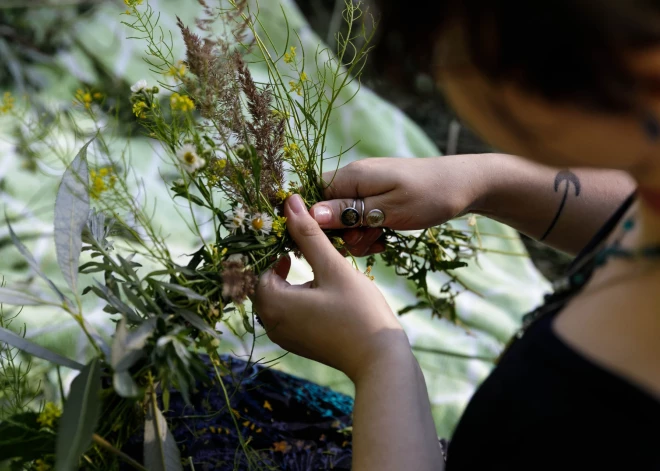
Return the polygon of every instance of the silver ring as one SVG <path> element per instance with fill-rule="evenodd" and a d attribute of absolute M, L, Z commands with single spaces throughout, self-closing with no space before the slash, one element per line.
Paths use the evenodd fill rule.
<path fill-rule="evenodd" d="M 364 199 L 360 199 L 361 203 L 360 225 L 360 227 L 364 226 L 365 216 L 365 204 Z"/>
<path fill-rule="evenodd" d="M 380 227 L 384 224 L 385 218 L 384 212 L 378 209 L 373 209 L 367 214 L 366 219 L 366 223 L 368 227 Z"/>
<path fill-rule="evenodd" d="M 354 227 L 358 225 L 361 220 L 361 216 L 357 209 L 357 200 L 353 200 L 353 206 L 345 208 L 342 212 L 340 217 L 342 224 L 348 227 Z"/>

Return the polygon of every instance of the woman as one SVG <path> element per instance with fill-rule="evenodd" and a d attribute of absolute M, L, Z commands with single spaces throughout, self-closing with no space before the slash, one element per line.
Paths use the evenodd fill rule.
<path fill-rule="evenodd" d="M 450 471 L 466 469 L 660 469 L 656 430 L 660 419 L 660 86 L 660 0 L 539 0 L 533 1 L 451 0 L 418 4 L 382 1 L 381 34 L 404 41 L 397 54 L 387 51 L 388 69 L 403 67 L 405 57 L 416 59 L 444 90 L 459 115 L 495 147 L 514 155 L 459 156 L 419 160 L 378 159 L 351 164 L 328 178 L 327 201 L 307 209 L 299 196 L 292 196 L 286 204 L 289 231 L 314 270 L 315 280 L 298 287 L 285 282 L 291 261 L 283 258 L 275 270 L 261 279 L 254 303 L 273 341 L 291 351 L 344 371 L 355 383 L 353 470 L 441 470 L 446 465 L 436 437 L 424 380 L 401 326 L 374 284 L 355 270 L 335 251 L 322 230 L 343 228 L 341 213 L 358 197 L 365 201 L 365 214 L 380 209 L 386 226 L 399 230 L 427 228 L 468 212 L 487 215 L 566 252 L 581 253 L 560 290 L 528 318 L 530 326 L 516 339 L 467 407 L 449 446 L 446 466 Z M 347 230 L 345 237 L 355 255 L 378 252 L 382 247 L 377 227 Z"/>

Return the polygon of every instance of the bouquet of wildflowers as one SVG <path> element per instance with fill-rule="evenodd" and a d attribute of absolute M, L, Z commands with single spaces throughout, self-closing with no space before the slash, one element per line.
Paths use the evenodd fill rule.
<path fill-rule="evenodd" d="M 0 341 L 59 366 L 80 370 L 61 409 L 50 402 L 37 411 L 19 411 L 0 425 L 0 459 L 11 458 L 15 465 L 36 469 L 70 470 L 85 467 L 104 470 L 118 459 L 137 469 L 161 470 L 182 469 L 182 460 L 157 400 L 167 409 L 171 389 L 177 389 L 187 401 L 196 381 L 206 376 L 208 357 L 219 378 L 224 368 L 217 355 L 221 334 L 216 327 L 238 317 L 245 331 L 253 334 L 259 315 L 250 310 L 248 300 L 261 273 L 272 267 L 283 254 L 298 252 L 286 229 L 286 219 L 280 214 L 284 200 L 296 191 L 310 206 L 322 200 L 326 184 L 320 176 L 344 154 L 327 155 L 326 136 L 333 110 L 342 105 L 342 91 L 359 78 L 370 48 L 376 26 L 358 2 L 346 1 L 344 29 L 337 37 L 338 51 L 319 50 L 309 58 L 297 46 L 296 37 L 290 37 L 284 50 L 277 50 L 259 20 L 258 9 L 244 0 L 225 0 L 216 5 L 200 0 L 204 14 L 193 28 L 178 20 L 179 32 L 186 49 L 186 58 L 174 58 L 171 35 L 158 26 L 158 13 L 144 0 L 128 0 L 123 23 L 146 47 L 146 59 L 154 73 L 163 78 L 158 84 L 139 80 L 124 99 L 146 135 L 166 152 L 179 175 L 170 184 L 173 200 L 183 202 L 189 227 L 198 237 L 199 246 L 183 263 L 171 254 L 165 237 L 155 229 L 150 215 L 135 197 L 130 182 L 133 174 L 126 152 L 113 153 L 113 145 L 99 115 L 109 98 L 97 90 L 80 89 L 73 100 L 93 132 L 63 174 L 55 205 L 55 241 L 57 258 L 67 289 L 47 278 L 7 221 L 12 241 L 32 270 L 44 279 L 47 290 L 0 287 L 0 303 L 7 305 L 49 305 L 68 311 L 78 323 L 97 354 L 85 366 L 49 351 L 0 325 Z M 456 320 L 453 285 L 449 281 L 438 294 L 430 292 L 425 279 L 430 272 L 450 272 L 465 265 L 464 259 L 475 254 L 469 236 L 446 225 L 411 235 L 386 230 L 387 250 L 378 257 L 418 287 L 419 303 L 403 310 L 430 309 L 434 315 Z M 97 296 L 106 304 L 105 310 L 116 323 L 116 331 L 110 344 L 85 320 L 81 296 Z M 144 431 L 144 459 L 142 465 L 121 452 L 121 448 L 142 426 Z M 256 81 L 247 64 L 260 61 L 269 73 L 267 82 Z M 91 147 L 106 156 L 106 164 L 97 166 L 87 158 Z M 2 112 L 14 112 L 14 99 L 8 94 L 2 103 Z M 341 233 L 327 233 L 339 251 L 343 248 Z M 94 278 L 88 286 L 79 286 L 81 272 Z M 39 446 L 9 446 L 27 440 L 31 443 L 38 439 Z M 312 76 L 305 69 L 310 60 L 318 66 Z M 371 256 L 367 263 L 367 275 L 377 258 Z M 229 394 L 220 380 L 219 384 L 229 402 Z"/>

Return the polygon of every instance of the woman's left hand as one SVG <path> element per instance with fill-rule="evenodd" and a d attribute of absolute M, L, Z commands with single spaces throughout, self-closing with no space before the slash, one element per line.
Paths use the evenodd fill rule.
<path fill-rule="evenodd" d="M 300 196 L 295 195 L 286 200 L 284 212 L 289 232 L 314 271 L 314 280 L 302 285 L 292 285 L 286 281 L 291 264 L 289 257 L 282 258 L 275 269 L 264 274 L 260 279 L 253 301 L 256 312 L 260 317 L 271 340 L 289 351 L 339 369 L 355 381 L 370 364 L 386 353 L 388 357 L 399 351 L 404 355 L 410 355 L 410 345 L 401 325 L 373 281 L 358 271 L 337 251 L 309 212 Z"/>

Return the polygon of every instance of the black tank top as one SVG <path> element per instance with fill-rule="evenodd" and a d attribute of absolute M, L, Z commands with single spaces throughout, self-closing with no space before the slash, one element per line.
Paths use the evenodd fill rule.
<path fill-rule="evenodd" d="M 491 374 L 477 390 L 467 407 L 453 435 L 447 454 L 447 471 L 542 470 L 660 470 L 660 402 L 644 391 L 601 367 L 575 351 L 553 333 L 552 324 L 554 318 L 574 292 L 546 296 L 546 305 L 535 311 L 538 319 L 532 323 L 521 338 L 514 341 Z M 587 256 L 609 235 L 635 199 L 631 196 L 599 232 L 573 264 L 584 264 Z M 593 264 L 587 263 L 580 273 L 586 277 L 591 275 Z"/>

